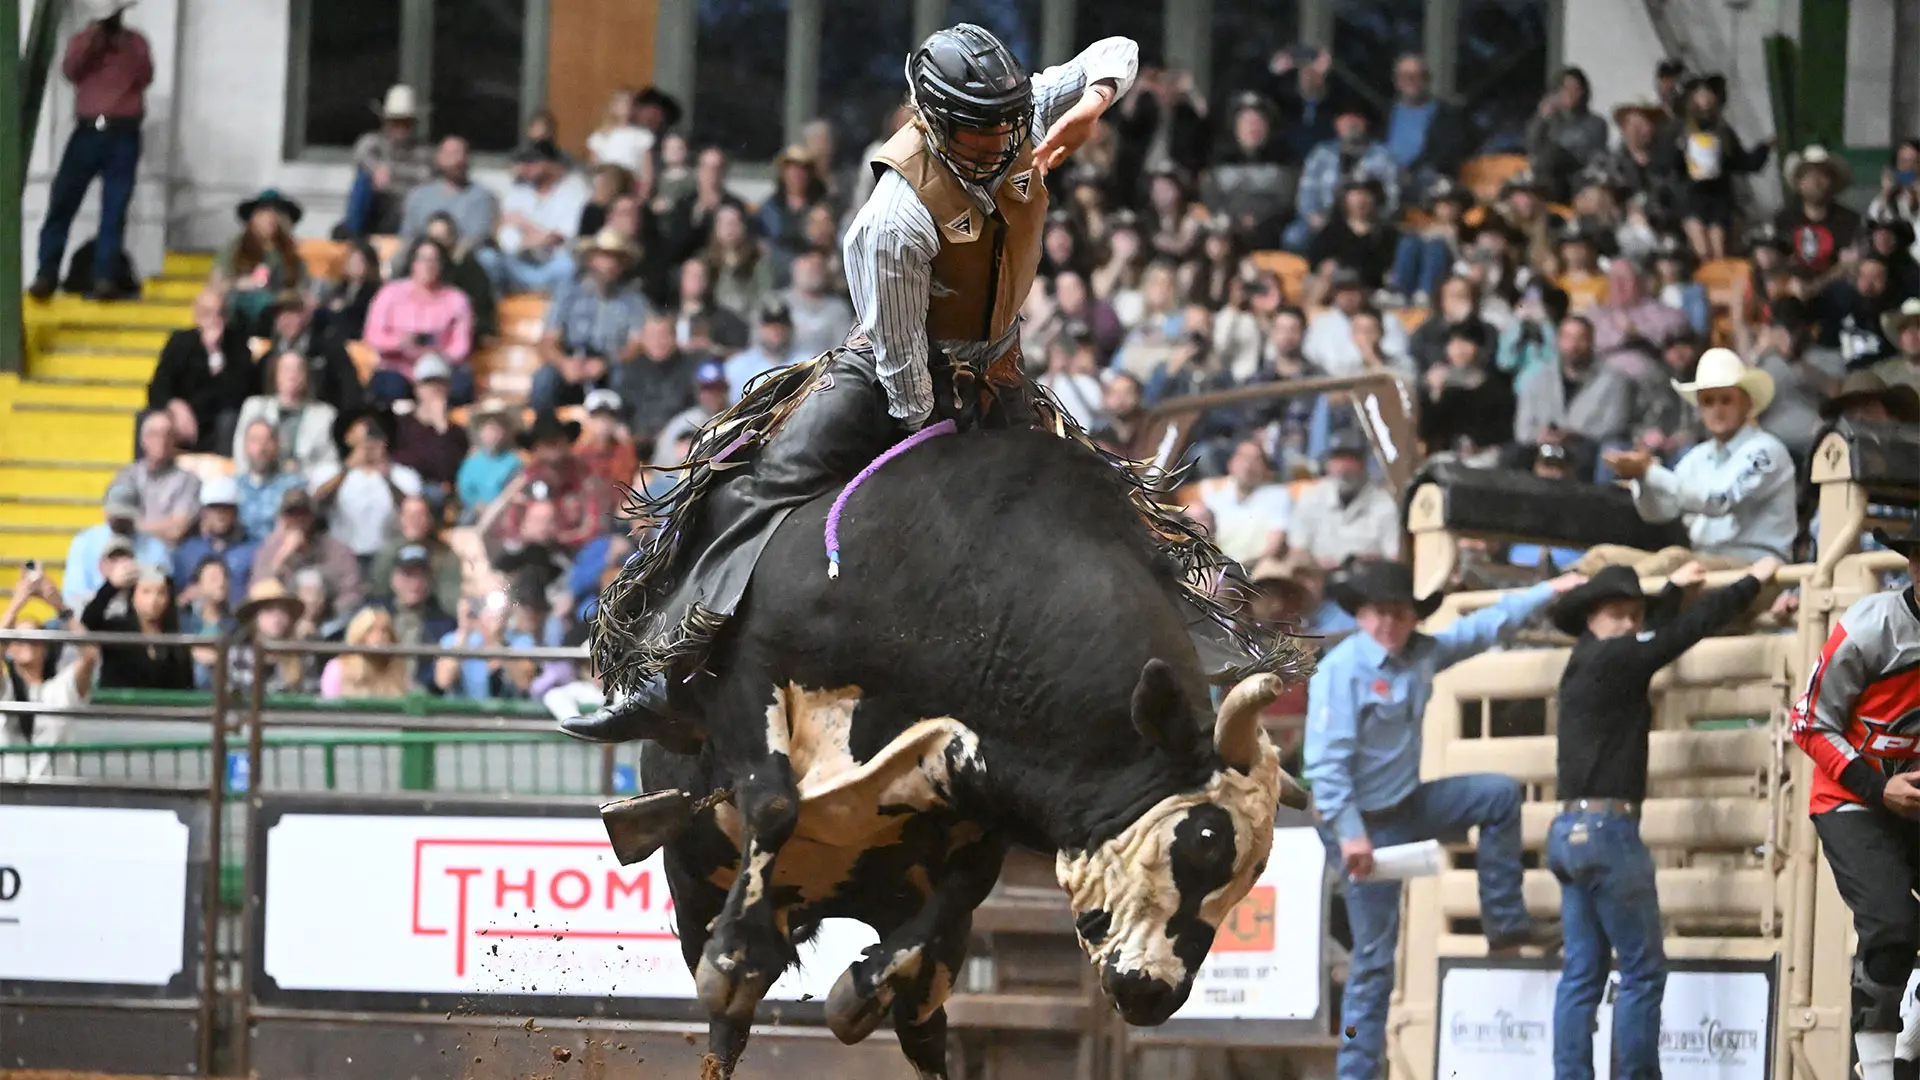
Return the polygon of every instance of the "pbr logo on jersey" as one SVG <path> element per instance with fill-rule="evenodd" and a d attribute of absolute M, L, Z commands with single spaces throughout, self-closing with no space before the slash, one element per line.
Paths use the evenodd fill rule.
<path fill-rule="evenodd" d="M 1881 721 L 1863 716 L 1859 718 L 1868 730 L 1860 748 L 1866 753 L 1884 759 L 1912 760 L 1920 757 L 1920 708 L 1910 710 L 1890 721 Z"/>

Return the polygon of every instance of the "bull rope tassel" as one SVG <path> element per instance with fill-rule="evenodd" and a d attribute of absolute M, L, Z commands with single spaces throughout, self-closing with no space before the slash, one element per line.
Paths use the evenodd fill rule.
<path fill-rule="evenodd" d="M 957 432 L 957 427 L 953 420 L 947 419 L 924 428 L 883 452 L 848 483 L 835 498 L 825 522 L 825 544 L 829 560 L 828 575 L 831 580 L 839 577 L 839 522 L 848 500 L 855 490 L 888 462 L 932 438 Z"/>

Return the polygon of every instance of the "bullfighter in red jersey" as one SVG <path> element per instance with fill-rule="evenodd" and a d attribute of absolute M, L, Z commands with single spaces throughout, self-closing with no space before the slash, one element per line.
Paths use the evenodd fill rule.
<path fill-rule="evenodd" d="M 1902 1028 L 1901 1002 L 1920 942 L 1920 905 L 1912 893 L 1920 884 L 1920 757 L 1920 598 L 1912 584 L 1906 590 L 1873 594 L 1852 605 L 1834 629 L 1793 716 L 1793 738 L 1815 763 L 1809 810 L 1840 893 L 1852 912 L 1859 942 L 1852 970 L 1852 1019 L 1862 1080 L 1895 1080 L 1896 1039 Z M 1876 529 L 1876 540 L 1907 557 L 1911 575 L 1920 581 L 1920 521 L 1900 537 Z"/>

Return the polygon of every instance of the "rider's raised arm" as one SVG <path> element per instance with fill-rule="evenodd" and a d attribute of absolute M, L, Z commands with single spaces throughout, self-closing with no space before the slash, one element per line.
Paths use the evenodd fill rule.
<path fill-rule="evenodd" d="M 900 174 L 888 168 L 880 176 L 870 198 L 856 216 L 844 242 L 844 262 L 859 332 L 872 341 L 879 380 L 886 394 L 890 414 L 916 431 L 929 421 L 934 403 L 930 370 L 927 316 L 933 284 L 931 265 L 941 243 L 932 214 Z"/>
<path fill-rule="evenodd" d="M 1069 61 L 1046 69 L 1032 77 L 1035 113 L 1034 137 L 1037 141 L 1062 114 L 1079 102 L 1087 86 L 1105 80 L 1113 84 L 1115 101 L 1125 95 L 1133 82 L 1138 70 L 1139 46 L 1133 39 L 1115 36 L 1095 42 Z"/>

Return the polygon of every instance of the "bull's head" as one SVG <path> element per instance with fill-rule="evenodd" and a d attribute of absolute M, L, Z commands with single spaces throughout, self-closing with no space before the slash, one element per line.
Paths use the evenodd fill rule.
<path fill-rule="evenodd" d="M 1057 878 L 1070 897 L 1080 941 L 1123 1018 L 1135 1025 L 1158 1025 L 1182 1007 L 1221 923 L 1263 872 L 1271 846 L 1275 808 L 1280 801 L 1304 806 L 1304 794 L 1279 768 L 1277 752 L 1260 728 L 1257 715 L 1281 688 L 1275 675 L 1258 675 L 1242 682 L 1227 695 L 1214 724 L 1209 757 L 1206 734 L 1171 668 L 1157 660 L 1148 662 L 1132 697 L 1133 723 L 1157 750 L 1183 767 L 1207 762 L 1215 766 L 1199 788 L 1164 797 L 1109 840 L 1087 850 L 1058 854 Z"/>

